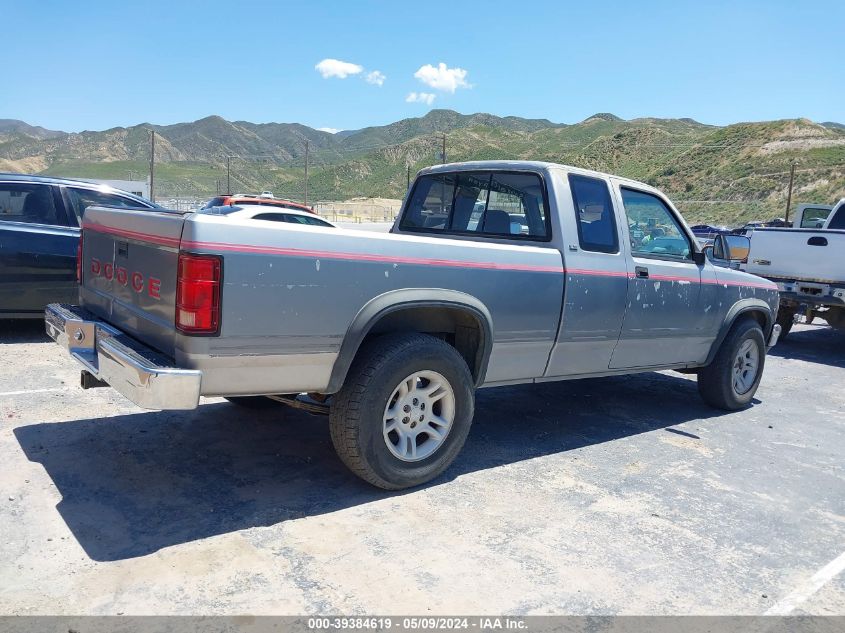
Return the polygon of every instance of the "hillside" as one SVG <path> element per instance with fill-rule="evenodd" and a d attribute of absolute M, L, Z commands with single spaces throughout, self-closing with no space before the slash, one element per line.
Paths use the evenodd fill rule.
<path fill-rule="evenodd" d="M 405 190 L 407 165 L 414 171 L 438 161 L 442 134 L 447 134 L 448 160 L 501 159 L 530 159 L 554 161 L 623 175 L 652 183 L 668 193 L 691 221 L 739 222 L 783 215 L 790 163 L 797 162 L 793 202 L 830 202 L 845 195 L 845 128 L 833 123 L 818 124 L 805 119 L 739 124 L 722 127 L 708 126 L 689 119 L 624 119 L 602 112 L 570 126 L 545 120 L 477 114 L 466 115 L 448 110 L 433 110 L 425 116 L 333 135 L 298 124 L 234 122 L 215 116 L 168 126 L 145 124 L 94 132 L 68 133 L 47 130 L 14 120 L 0 120 L 0 170 L 95 178 L 125 178 L 147 174 L 150 129 L 156 130 L 157 192 L 159 196 L 209 196 L 226 183 L 225 156 L 231 156 L 232 188 L 242 192 L 270 189 L 283 196 L 303 198 L 305 142 L 309 144 L 309 200 L 340 200 L 358 196 L 401 198 Z"/>

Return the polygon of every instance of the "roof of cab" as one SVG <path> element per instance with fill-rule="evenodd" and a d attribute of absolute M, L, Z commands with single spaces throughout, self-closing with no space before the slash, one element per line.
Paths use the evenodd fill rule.
<path fill-rule="evenodd" d="M 456 171 L 490 170 L 513 171 L 534 171 L 563 170 L 589 176 L 604 178 L 613 178 L 623 182 L 631 184 L 644 189 L 655 190 L 655 188 L 645 183 L 617 175 L 562 164 L 539 161 L 509 160 L 487 160 L 485 161 L 475 161 L 441 164 L 422 169 L 418 175 L 433 173 L 446 173 Z"/>

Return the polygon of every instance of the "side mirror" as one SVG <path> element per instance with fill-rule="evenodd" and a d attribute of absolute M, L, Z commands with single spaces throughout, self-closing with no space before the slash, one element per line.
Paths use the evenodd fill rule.
<path fill-rule="evenodd" d="M 713 258 L 713 251 L 714 249 L 712 244 L 708 244 L 702 248 L 702 252 L 706 258 L 712 260 Z"/>
<path fill-rule="evenodd" d="M 748 255 L 750 251 L 750 240 L 747 236 L 735 234 L 721 234 L 716 236 L 712 248 L 712 259 L 724 261 L 739 262 L 747 261 Z"/>
<path fill-rule="evenodd" d="M 725 259 L 732 261 L 744 262 L 747 261 L 750 250 L 751 243 L 749 237 L 742 235 L 725 235 L 720 237 L 724 237 L 724 247 Z"/>

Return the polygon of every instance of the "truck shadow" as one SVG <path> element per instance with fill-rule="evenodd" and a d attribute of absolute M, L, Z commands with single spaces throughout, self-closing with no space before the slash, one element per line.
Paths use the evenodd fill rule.
<path fill-rule="evenodd" d="M 24 343 L 47 342 L 51 340 L 46 333 L 43 317 L 36 319 L 24 319 L 18 320 L 0 319 L 0 345 L 12 343 Z"/>
<path fill-rule="evenodd" d="M 146 555 L 162 548 L 221 534 L 329 512 L 404 493 L 385 493 L 358 480 L 339 462 L 330 443 L 327 419 L 284 408 L 258 414 L 246 412 L 228 403 L 209 403 L 192 412 L 150 412 L 58 423 L 39 423 L 15 429 L 16 438 L 30 460 L 42 464 L 63 498 L 57 509 L 88 556 L 96 561 L 112 561 Z M 479 390 L 474 427 L 461 455 L 451 469 L 428 486 L 436 486 L 464 474 L 643 433 L 657 432 L 688 421 L 721 415 L 699 401 L 694 381 L 668 374 L 643 374 L 634 376 Z"/>
<path fill-rule="evenodd" d="M 845 368 L 845 332 L 836 330 L 827 325 L 796 325 L 788 337 L 769 351 L 769 355 L 777 357 L 827 365 L 841 368 Z"/>

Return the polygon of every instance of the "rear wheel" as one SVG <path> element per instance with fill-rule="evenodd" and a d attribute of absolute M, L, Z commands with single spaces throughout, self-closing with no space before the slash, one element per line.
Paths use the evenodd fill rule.
<path fill-rule="evenodd" d="M 778 312 L 776 323 L 781 326 L 781 332 L 779 338 L 781 341 L 785 339 L 791 330 L 794 324 L 794 320 L 796 312 L 795 311 L 781 308 Z"/>
<path fill-rule="evenodd" d="M 474 390 L 472 377 L 464 360 L 452 346 L 432 336 L 423 334 L 404 334 L 379 337 L 363 347 L 353 363 L 343 387 L 334 397 L 330 413 L 330 428 L 332 441 L 339 456 L 346 466 L 365 481 L 384 489 L 397 490 L 422 484 L 441 474 L 454 460 L 464 444 L 471 425 L 474 409 Z"/>
<path fill-rule="evenodd" d="M 746 407 L 752 400 L 761 380 L 765 359 L 765 341 L 761 327 L 755 320 L 749 318 L 735 324 L 723 342 L 711 364 L 698 371 L 698 386 L 700 394 L 706 403 L 714 407 L 726 410 L 736 410 Z"/>

